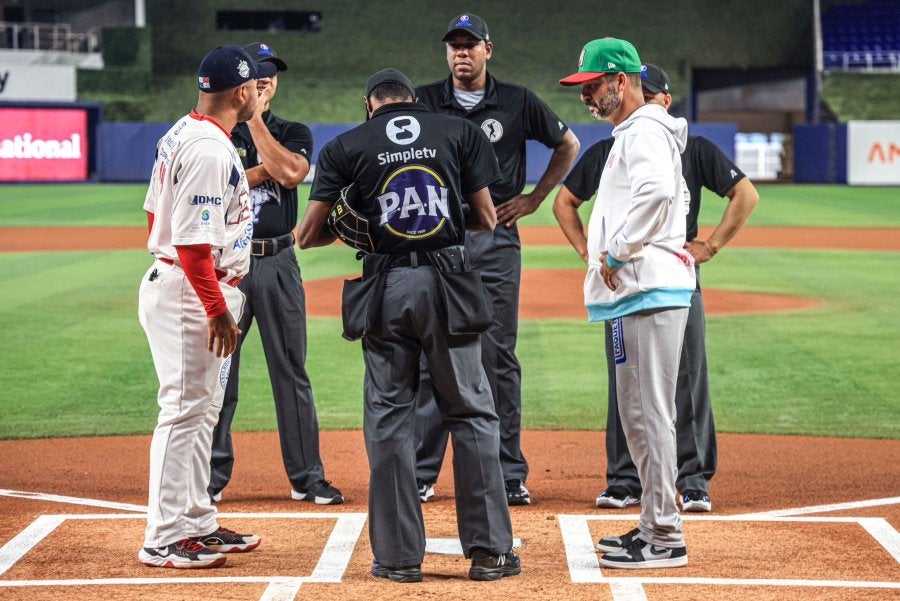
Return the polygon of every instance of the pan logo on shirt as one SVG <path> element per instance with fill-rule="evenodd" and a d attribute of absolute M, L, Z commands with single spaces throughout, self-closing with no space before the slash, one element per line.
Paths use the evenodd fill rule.
<path fill-rule="evenodd" d="M 201 213 L 201 220 L 204 222 L 208 222 L 210 218 L 210 214 L 209 210 L 204 209 Z"/>
<path fill-rule="evenodd" d="M 421 130 L 419 122 L 413 116 L 400 116 L 390 120 L 387 124 L 385 133 L 390 140 L 395 143 L 401 145 L 408 145 L 412 143 L 419 137 Z"/>
<path fill-rule="evenodd" d="M 392 234 L 407 239 L 420 239 L 429 237 L 440 231 L 449 216 L 449 192 L 440 176 L 430 168 L 420 165 L 410 165 L 399 168 L 389 175 L 377 197 L 381 212 L 379 224 Z"/>
<path fill-rule="evenodd" d="M 503 135 L 503 127 L 496 119 L 487 119 L 481 124 L 481 128 L 490 141 L 494 143 L 500 140 Z"/>

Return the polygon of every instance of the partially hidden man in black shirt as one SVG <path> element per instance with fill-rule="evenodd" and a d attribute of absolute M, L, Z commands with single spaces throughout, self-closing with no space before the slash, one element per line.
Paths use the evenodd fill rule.
<path fill-rule="evenodd" d="M 705 340 L 705 317 L 700 282 L 700 264 L 709 260 L 730 241 L 746 221 L 758 202 L 758 195 L 752 183 L 712 142 L 703 137 L 690 135 L 682 159 L 682 172 L 690 193 L 690 205 L 686 227 L 686 248 L 695 257 L 697 286 L 692 296 L 685 332 L 676 389 L 676 407 L 677 485 L 683 511 L 712 511 L 709 484 L 717 468 L 717 448 L 709 389 Z M 642 491 L 637 471 L 628 449 L 617 406 L 615 367 L 611 326 L 606 322 L 606 351 L 609 377 L 606 440 L 607 466 L 607 487 L 595 499 L 596 507 L 623 508 L 640 503 Z M 564 233 L 578 253 L 586 260 L 587 246 L 577 208 L 595 194 L 614 139 L 608 138 L 593 145 L 586 151 L 569 174 L 555 200 L 554 212 Z M 698 220 L 702 186 L 730 200 L 719 225 L 706 240 L 698 239 Z M 668 74 L 656 64 L 645 64 L 642 73 L 642 89 L 645 102 L 658 104 L 668 109 L 672 102 Z"/>
<path fill-rule="evenodd" d="M 246 303 L 239 327 L 242 331 L 237 349 L 232 356 L 231 370 L 218 423 L 214 431 L 209 492 L 214 501 L 218 501 L 231 478 L 235 458 L 230 431 L 238 401 L 240 349 L 255 317 L 258 325 L 272 387 L 283 462 L 291 487 L 291 498 L 323 505 L 341 504 L 344 500 L 341 492 L 326 480 L 319 449 L 319 429 L 310 380 L 305 368 L 307 345 L 305 294 L 294 247 L 293 231 L 298 221 L 297 187 L 308 174 L 313 147 L 312 134 L 306 125 L 276 117 L 268 107 L 277 89 L 278 73 L 274 77 L 257 80 L 260 97 L 256 114 L 246 123 L 239 124 L 232 132 L 232 141 L 246 171 L 251 190 L 254 229 L 249 273 L 239 287 L 246 297 Z M 281 73 L 288 66 L 267 44 L 257 43 L 244 47 L 257 62 L 272 62 Z"/>
<path fill-rule="evenodd" d="M 436 112 L 462 117 L 475 124 L 490 141 L 500 165 L 503 178 L 489 187 L 497 211 L 498 227 L 491 232 L 467 234 L 466 244 L 474 267 L 480 270 L 494 310 L 494 325 L 482 338 L 482 359 L 490 384 L 500 422 L 501 438 L 500 455 L 509 506 L 531 504 L 531 496 L 525 484 L 528 473 L 528 464 L 521 447 L 521 368 L 515 352 L 518 328 L 519 297 L 521 278 L 521 244 L 516 224 L 519 219 L 533 213 L 567 172 L 578 153 L 578 139 L 549 107 L 527 88 L 495 79 L 487 70 L 486 63 L 492 57 L 493 45 L 487 25 L 478 15 L 467 12 L 451 19 L 444 37 L 450 74 L 448 78 L 416 89 L 420 101 Z M 419 391 L 417 427 L 417 484 L 422 502 L 432 496 L 447 445 L 447 431 L 440 421 L 426 373 Z M 526 142 L 531 138 L 554 150 L 549 163 L 533 191 L 522 195 L 526 177 Z"/>
<path fill-rule="evenodd" d="M 387 68 L 370 77 L 364 98 L 370 120 L 330 141 L 320 152 L 310 202 L 299 229 L 300 248 L 329 244 L 335 237 L 323 227 L 343 188 L 353 183 L 359 193 L 354 208 L 365 217 L 375 251 L 364 256 L 363 281 L 381 281 L 370 298 L 375 316 L 363 336 L 364 375 L 364 435 L 370 467 L 369 532 L 374 559 L 371 575 L 399 582 L 421 582 L 425 543 L 423 516 L 415 484 L 415 392 L 419 384 L 419 360 L 424 352 L 440 400 L 440 414 L 453 435 L 454 469 L 459 536 L 465 556 L 472 559 L 469 577 L 475 580 L 495 580 L 520 573 L 520 561 L 512 546 L 512 533 L 499 458 L 499 427 L 482 361 L 479 333 L 450 334 L 444 288 L 454 281 L 442 271 L 471 273 L 481 288 L 480 277 L 470 270 L 463 245 L 466 226 L 488 231 L 496 225 L 496 215 L 487 187 L 499 179 L 498 165 L 485 136 L 474 125 L 462 119 L 435 114 L 414 101 L 414 89 L 406 75 Z M 480 294 L 468 303 L 484 302 Z"/>

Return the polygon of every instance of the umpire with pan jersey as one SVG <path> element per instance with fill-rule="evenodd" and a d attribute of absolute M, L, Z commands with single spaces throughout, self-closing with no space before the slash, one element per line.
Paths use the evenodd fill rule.
<path fill-rule="evenodd" d="M 326 226 L 330 211 L 347 215 L 348 205 L 336 204 L 349 184 L 357 191 L 348 210 L 359 216 L 356 230 L 367 233 L 372 245 L 364 256 L 362 280 L 346 282 L 344 293 L 345 337 L 362 338 L 364 362 L 364 435 L 370 468 L 369 533 L 374 559 L 371 575 L 399 582 L 421 582 L 425 543 L 423 516 L 415 484 L 415 394 L 418 386 L 420 356 L 424 353 L 432 374 L 442 418 L 453 435 L 454 469 L 459 536 L 465 556 L 472 559 L 468 577 L 475 580 L 495 580 L 520 573 L 520 561 L 512 547 L 512 533 L 499 458 L 499 427 L 481 357 L 479 332 L 490 325 L 489 316 L 479 324 L 466 322 L 486 307 L 479 273 L 470 269 L 463 244 L 466 226 L 489 231 L 497 222 L 487 186 L 499 179 L 498 165 L 487 139 L 477 127 L 462 119 L 432 113 L 415 101 L 414 89 L 406 75 L 389 68 L 375 73 L 366 83 L 365 100 L 368 121 L 328 143 L 319 154 L 310 202 L 299 229 L 300 248 L 329 244 L 336 238 Z M 360 327 L 347 313 L 361 306 L 369 307 Z M 350 290 L 365 290 L 367 295 L 350 303 Z"/>
<path fill-rule="evenodd" d="M 209 492 L 214 501 L 220 500 L 223 488 L 230 482 L 235 458 L 230 430 L 238 402 L 240 350 L 255 316 L 266 358 L 274 399 L 283 463 L 291 488 L 291 498 L 326 505 L 343 503 L 342 493 L 324 479 L 324 470 L 319 449 L 319 428 L 310 381 L 305 368 L 307 346 L 305 296 L 301 275 L 294 249 L 293 230 L 296 226 L 298 213 L 297 188 L 309 171 L 313 144 L 312 134 L 306 125 L 277 117 L 268 106 L 277 91 L 278 73 L 288 70 L 287 64 L 264 42 L 244 47 L 258 63 L 273 63 L 278 70 L 274 76 L 257 80 L 259 99 L 257 111 L 247 123 L 238 124 L 231 133 L 231 139 L 246 171 L 251 189 L 253 231 L 250 271 L 239 287 L 246 297 L 246 305 L 239 326 L 242 332 L 237 349 L 232 357 L 231 371 L 218 423 L 214 431 Z"/>

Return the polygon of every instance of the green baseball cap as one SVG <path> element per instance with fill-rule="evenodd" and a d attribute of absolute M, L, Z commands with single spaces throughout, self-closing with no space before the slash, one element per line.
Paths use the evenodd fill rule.
<path fill-rule="evenodd" d="M 559 83 L 565 86 L 579 85 L 596 78 L 605 73 L 641 73 L 641 61 L 635 47 L 629 41 L 609 37 L 591 41 L 584 46 L 579 57 L 577 72 L 560 80 Z"/>

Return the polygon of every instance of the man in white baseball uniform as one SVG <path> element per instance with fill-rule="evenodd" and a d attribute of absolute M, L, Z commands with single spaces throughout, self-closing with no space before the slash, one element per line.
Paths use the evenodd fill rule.
<path fill-rule="evenodd" d="M 176 568 L 212 568 L 225 564 L 225 553 L 250 551 L 260 544 L 259 536 L 239 534 L 219 526 L 206 488 L 210 477 L 211 436 L 221 408 L 233 351 L 240 331 L 237 326 L 245 300 L 237 285 L 248 270 L 252 228 L 249 187 L 242 165 L 229 138 L 233 127 L 254 115 L 258 97 L 256 79 L 275 75 L 275 65 L 255 62 L 240 46 L 222 46 L 212 51 L 203 59 L 198 72 L 199 98 L 196 109 L 178 121 L 160 140 L 145 204 L 150 232 L 147 249 L 157 258 L 142 280 L 139 296 L 139 317 L 149 342 L 160 386 L 158 396 L 160 412 L 151 444 L 147 526 L 139 560 L 149 566 Z"/>

